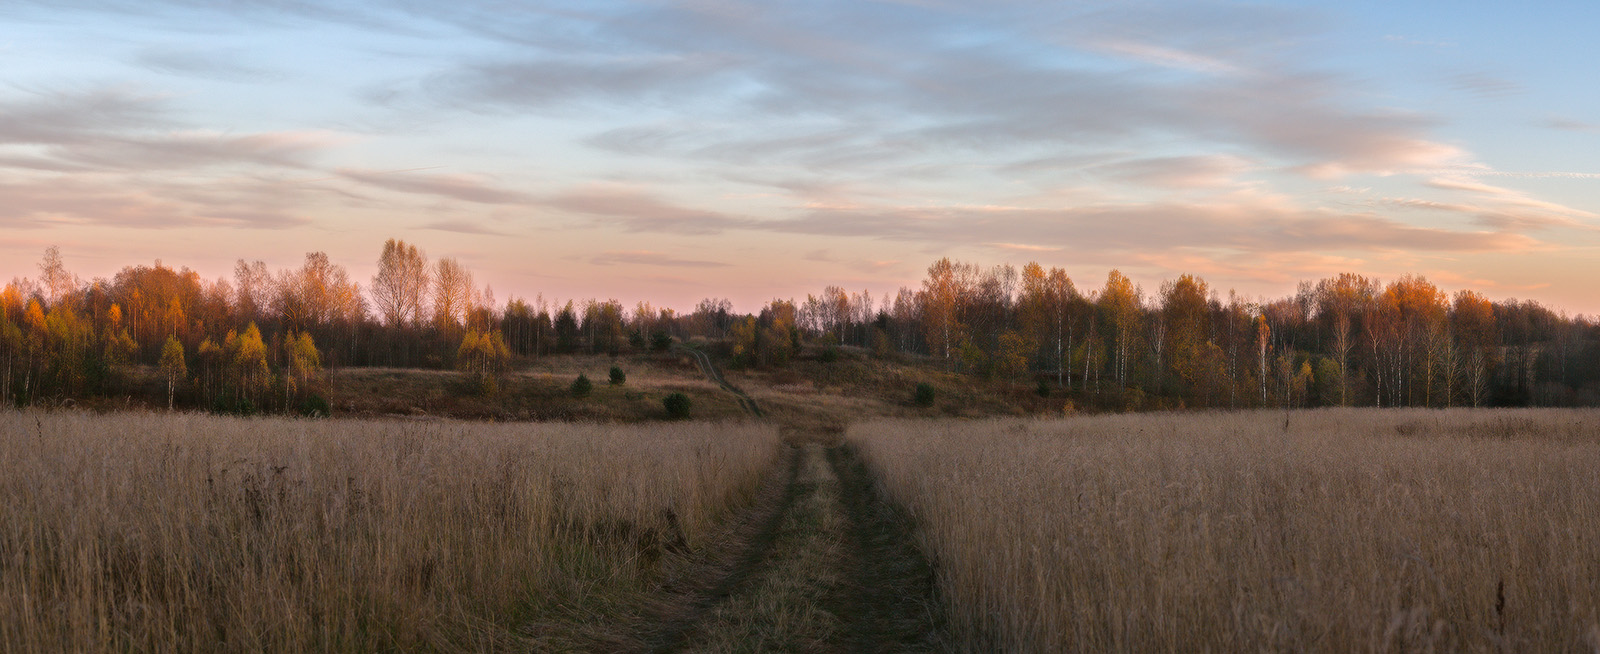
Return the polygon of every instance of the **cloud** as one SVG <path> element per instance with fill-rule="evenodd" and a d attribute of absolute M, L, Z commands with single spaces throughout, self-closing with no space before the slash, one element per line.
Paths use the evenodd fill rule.
<path fill-rule="evenodd" d="M 711 261 L 683 259 L 677 258 L 661 252 L 639 250 L 635 251 L 608 251 L 589 259 L 591 264 L 605 266 L 623 264 L 691 268 L 714 268 L 729 267 L 730 264 Z"/>
<path fill-rule="evenodd" d="M 245 63 L 245 56 L 238 50 L 208 50 L 162 48 L 146 48 L 135 55 L 134 62 L 156 72 L 204 79 L 229 82 L 257 82 L 278 77 L 271 71 Z"/>
<path fill-rule="evenodd" d="M 1203 156 L 1157 157 L 1123 160 L 1094 167 L 1093 171 L 1123 182 L 1142 186 L 1172 188 L 1197 188 L 1225 186 L 1233 182 L 1235 176 L 1249 168 L 1249 163 L 1240 158 L 1226 155 L 1209 155 Z"/>
<path fill-rule="evenodd" d="M 752 225 L 753 221 L 730 217 L 714 211 L 700 210 L 674 204 L 642 190 L 622 185 L 591 185 L 566 192 L 543 200 L 547 206 L 601 218 L 619 225 L 630 231 L 698 235 L 715 234 L 727 229 Z"/>
<path fill-rule="evenodd" d="M 345 140 L 341 135 L 322 130 L 291 130 L 240 134 L 187 127 L 173 116 L 165 96 L 137 92 L 123 87 L 102 87 L 84 91 L 58 91 L 35 93 L 0 101 L 0 161 L 9 167 L 42 170 L 89 170 L 135 172 L 200 168 L 234 164 L 297 168 L 307 166 L 315 155 Z"/>
<path fill-rule="evenodd" d="M 887 6 L 869 3 L 824 3 L 825 7 L 744 2 L 616 4 L 579 12 L 537 11 L 504 17 L 468 1 L 417 13 L 515 42 L 516 47 L 456 62 L 382 94 L 421 97 L 438 106 L 481 112 L 536 112 L 623 120 L 596 130 L 586 143 L 611 153 L 673 157 L 735 168 L 756 164 L 819 172 L 874 171 L 940 156 L 981 157 L 997 172 L 1009 165 L 1077 154 L 1097 145 L 1160 135 L 1327 177 L 1443 164 L 1462 155 L 1459 149 L 1428 138 L 1433 118 L 1359 106 L 1351 98 L 1365 97 L 1359 80 L 1316 71 L 1296 44 L 1319 33 L 1324 20 L 1316 11 L 1216 5 L 1117 7 L 1093 11 L 1064 7 Z M 1085 52 L 1154 64 L 1155 72 L 1125 70 L 1085 60 Z M 1203 72 L 1205 77 L 1163 75 L 1159 69 Z M 549 34 L 553 42 L 545 45 L 527 34 Z"/>
<path fill-rule="evenodd" d="M 1451 252 L 1517 251 L 1536 247 L 1538 242 L 1523 235 L 1487 231 L 1463 231 L 1413 226 L 1374 214 L 1301 211 L 1260 204 L 1177 205 L 1157 204 L 1062 209 L 948 207 L 944 208 L 886 208 L 873 211 L 818 211 L 797 219 L 763 222 L 757 228 L 787 233 L 926 242 L 950 246 L 971 243 L 1008 243 L 1075 251 L 1159 251 L 1177 248 L 1216 248 L 1242 252 L 1319 252 L 1405 250 Z"/>
<path fill-rule="evenodd" d="M 1187 198 L 1182 202 L 1149 202 L 1054 208 L 1002 205 L 946 205 L 912 206 L 863 203 L 797 208 L 787 218 L 747 219 L 672 203 L 639 188 L 622 186 L 580 188 L 545 200 L 546 205 L 587 214 L 636 232 L 699 235 L 738 231 L 924 243 L 943 249 L 979 243 L 1000 249 L 1036 252 L 1059 251 L 1160 251 L 1178 248 L 1210 248 L 1241 252 L 1370 252 L 1404 250 L 1435 252 L 1527 251 L 1541 246 L 1540 242 L 1507 228 L 1502 230 L 1456 230 L 1412 225 L 1372 212 L 1342 212 L 1302 209 L 1284 197 L 1243 190 L 1206 199 Z M 1401 199 L 1385 203 L 1393 208 L 1471 211 L 1471 207 Z M 811 261 L 838 261 L 829 250 L 813 250 L 804 256 Z"/>
<path fill-rule="evenodd" d="M 127 228 L 238 227 L 278 229 L 304 225 L 311 221 L 296 209 L 314 190 L 268 180 L 237 180 L 223 187 L 199 188 L 174 184 L 153 183 L 131 188 L 90 179 L 55 177 L 39 180 L 0 182 L 0 225 L 16 228 L 35 228 L 65 225 L 90 225 Z"/>
<path fill-rule="evenodd" d="M 144 93 L 122 86 L 101 86 L 85 90 L 69 90 L 26 93 L 0 100 L 0 144 L 53 145 L 78 144 L 123 131 L 148 129 L 171 126 L 171 121 L 164 97 L 158 94 Z"/>
<path fill-rule="evenodd" d="M 622 101 L 627 105 L 638 105 L 648 101 L 671 102 L 691 95 L 713 91 L 719 76 L 732 68 L 732 62 L 719 56 L 688 52 L 650 56 L 543 58 L 527 61 L 469 63 L 425 80 L 422 87 L 436 99 L 446 104 L 471 107 L 508 106 L 523 108 L 580 105 L 591 109 Z M 606 101 L 603 105 L 591 101 Z"/>
<path fill-rule="evenodd" d="M 1539 126 L 1555 130 L 1581 132 L 1600 132 L 1600 124 L 1593 123 L 1563 118 L 1549 118 L 1537 123 Z"/>
<path fill-rule="evenodd" d="M 445 221 L 437 221 L 424 224 L 419 228 L 426 229 L 476 235 L 483 235 L 504 236 L 505 233 L 489 229 L 480 223 L 462 220 L 449 220 Z"/>
<path fill-rule="evenodd" d="M 1451 88 L 1455 90 L 1482 98 L 1500 98 L 1524 92 L 1525 87 L 1520 83 L 1491 75 L 1483 72 L 1468 72 L 1454 75 L 1450 77 Z"/>
<path fill-rule="evenodd" d="M 1130 58 L 1153 65 L 1211 74 L 1241 74 L 1242 69 L 1230 63 L 1211 57 L 1156 45 L 1125 40 L 1111 39 L 1091 42 L 1091 47 L 1113 54 Z"/>
<path fill-rule="evenodd" d="M 343 168 L 334 171 L 339 177 L 364 184 L 398 192 L 445 197 L 474 203 L 498 205 L 525 205 L 535 203 L 535 197 L 527 193 L 497 187 L 485 179 L 476 176 L 453 174 L 419 174 L 412 171 L 381 171 Z"/>
<path fill-rule="evenodd" d="M 1444 190 L 1469 192 L 1494 203 L 1502 210 L 1509 210 L 1525 214 L 1530 211 L 1537 212 L 1523 219 L 1546 224 L 1564 224 L 1572 226 L 1587 226 L 1573 219 L 1594 219 L 1600 217 L 1591 212 L 1570 207 L 1557 203 L 1535 199 L 1523 192 L 1487 184 L 1469 178 L 1455 177 L 1433 177 L 1424 182 L 1426 186 Z"/>
<path fill-rule="evenodd" d="M 1059 247 L 1011 243 L 985 243 L 984 245 L 997 249 L 1004 250 L 1022 252 L 1060 252 L 1063 248 Z"/>

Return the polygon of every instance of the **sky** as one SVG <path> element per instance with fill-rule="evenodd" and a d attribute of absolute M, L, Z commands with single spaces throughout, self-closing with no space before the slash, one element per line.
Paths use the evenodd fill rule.
<path fill-rule="evenodd" d="M 1387 280 L 1418 272 L 1448 291 L 1471 287 L 1495 299 L 1529 298 L 1573 314 L 1600 315 L 1600 86 L 1593 84 L 1600 2 L 1285 1 L 1273 3 L 876 0 L 639 1 L 7 0 L 0 4 L 0 278 L 35 276 L 43 249 L 56 244 L 69 270 L 87 279 L 155 260 L 226 278 L 239 258 L 295 268 L 309 251 L 322 251 L 365 284 L 388 237 L 416 244 L 431 257 L 456 257 L 498 296 L 642 300 L 686 310 L 703 297 L 729 297 L 740 312 L 837 285 L 878 295 L 918 284 L 930 262 L 944 256 L 985 265 L 1034 261 L 1064 268 L 1084 291 L 1099 288 L 1113 267 L 1151 290 L 1185 272 L 1253 298 L 1291 295 L 1297 283 L 1351 271 Z"/>

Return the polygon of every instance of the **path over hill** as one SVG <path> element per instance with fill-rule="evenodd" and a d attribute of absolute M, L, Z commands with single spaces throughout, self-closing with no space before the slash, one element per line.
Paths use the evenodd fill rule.
<path fill-rule="evenodd" d="M 763 413 L 754 401 L 740 389 L 728 383 L 707 354 L 703 351 L 680 344 L 676 348 L 691 355 L 697 365 L 710 381 L 717 384 L 721 389 L 734 395 L 738 400 L 742 408 L 748 413 L 756 417 L 762 417 Z"/>

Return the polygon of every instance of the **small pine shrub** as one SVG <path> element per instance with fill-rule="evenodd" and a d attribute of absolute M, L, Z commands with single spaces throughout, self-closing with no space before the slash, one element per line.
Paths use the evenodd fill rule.
<path fill-rule="evenodd" d="M 312 394 L 306 398 L 300 403 L 299 412 L 303 416 L 315 418 L 325 418 L 331 416 L 331 408 L 327 400 L 318 394 Z"/>
<path fill-rule="evenodd" d="M 839 352 L 836 347 L 829 345 L 822 350 L 819 355 L 819 360 L 823 363 L 831 363 L 837 361 L 839 358 Z"/>
<path fill-rule="evenodd" d="M 935 399 L 935 390 L 932 385 L 924 382 L 917 384 L 914 395 L 914 402 L 919 406 L 933 406 Z"/>
<path fill-rule="evenodd" d="M 620 367 L 612 366 L 609 372 L 609 380 L 611 385 L 620 385 L 625 383 L 626 379 L 626 374 Z"/>
<path fill-rule="evenodd" d="M 663 398 L 662 402 L 669 418 L 676 419 L 685 419 L 689 417 L 691 405 L 690 399 L 686 394 L 676 392 L 667 395 Z"/>
<path fill-rule="evenodd" d="M 593 386 L 592 382 L 584 374 L 580 374 L 572 383 L 569 390 L 572 396 L 579 398 L 583 398 L 588 396 L 592 390 Z"/>
<path fill-rule="evenodd" d="M 1051 389 L 1047 381 L 1042 379 L 1037 382 L 1036 393 L 1041 397 L 1046 398 L 1050 397 Z"/>
<path fill-rule="evenodd" d="M 651 338 L 651 346 L 654 351 L 665 351 L 671 348 L 672 338 L 668 332 L 662 331 L 657 331 L 652 333 Z"/>

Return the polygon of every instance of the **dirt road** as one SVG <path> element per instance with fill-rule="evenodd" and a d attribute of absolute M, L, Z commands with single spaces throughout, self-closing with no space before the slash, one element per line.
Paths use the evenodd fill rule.
<path fill-rule="evenodd" d="M 870 475 L 847 446 L 810 442 L 791 449 L 776 474 L 782 478 L 781 490 L 773 490 L 745 522 L 747 527 L 726 545 L 727 552 L 686 575 L 698 581 L 679 589 L 680 596 L 640 636 L 647 652 L 925 652 L 946 650 L 932 569 L 913 545 L 901 516 L 874 496 Z"/>
<path fill-rule="evenodd" d="M 908 520 L 876 494 L 872 475 L 850 446 L 841 443 L 837 433 L 790 436 L 792 445 L 770 475 L 760 501 L 734 524 L 725 544 L 676 577 L 659 603 L 662 607 L 636 638 L 644 652 L 925 652 L 949 650 L 932 567 L 913 543 Z M 764 416 L 752 398 L 727 382 L 706 353 L 680 345 L 681 350 L 691 355 L 708 379 L 736 397 L 751 416 Z"/>

